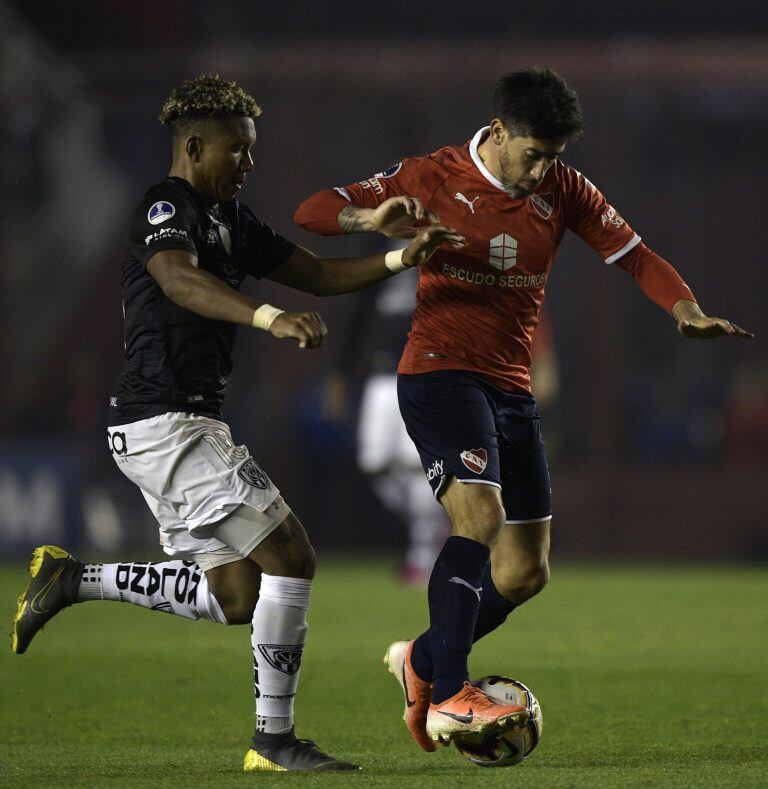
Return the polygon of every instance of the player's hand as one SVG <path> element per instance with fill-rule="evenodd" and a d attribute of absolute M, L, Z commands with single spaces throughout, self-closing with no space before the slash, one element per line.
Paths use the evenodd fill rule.
<path fill-rule="evenodd" d="M 322 343 L 324 338 L 327 333 L 327 329 L 320 315 L 315 312 L 283 312 L 275 318 L 269 329 L 269 333 L 279 339 L 292 338 L 298 341 L 299 348 L 318 348 Z"/>
<path fill-rule="evenodd" d="M 406 196 L 399 196 L 387 199 L 373 211 L 370 220 L 374 230 L 388 237 L 407 239 L 415 238 L 419 230 L 417 224 L 426 222 L 433 224 L 439 222 L 439 215 L 426 209 L 419 198 Z"/>
<path fill-rule="evenodd" d="M 415 237 L 408 247 L 403 250 L 402 263 L 407 267 L 411 268 L 422 264 L 428 260 L 439 246 L 445 243 L 450 243 L 453 248 L 460 249 L 466 246 L 466 239 L 460 235 L 452 228 L 436 224 L 425 227 L 419 228 Z"/>
<path fill-rule="evenodd" d="M 751 339 L 754 335 L 729 321 L 723 318 L 701 317 L 678 321 L 678 331 L 684 338 L 709 339 L 729 335 L 742 338 Z"/>

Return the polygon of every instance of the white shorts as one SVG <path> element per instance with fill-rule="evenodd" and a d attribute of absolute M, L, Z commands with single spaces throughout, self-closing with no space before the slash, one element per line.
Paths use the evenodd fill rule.
<path fill-rule="evenodd" d="M 131 423 L 108 428 L 109 448 L 120 470 L 139 487 L 160 526 L 160 541 L 165 553 L 182 558 L 192 557 L 204 570 L 245 557 L 286 518 L 290 510 L 271 481 L 254 460 L 245 446 L 235 446 L 226 423 L 208 417 L 172 412 Z M 227 521 L 228 517 L 242 506 L 242 515 Z"/>

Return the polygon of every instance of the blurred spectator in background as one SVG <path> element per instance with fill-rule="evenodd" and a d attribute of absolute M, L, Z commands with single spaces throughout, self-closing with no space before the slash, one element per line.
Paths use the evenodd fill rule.
<path fill-rule="evenodd" d="M 360 469 L 371 478 L 371 488 L 387 509 L 407 524 L 407 547 L 400 573 L 401 581 L 410 584 L 424 584 L 428 581 L 436 557 L 450 531 L 450 525 L 443 509 L 435 500 L 429 485 L 425 483 L 423 471 L 418 453 L 405 428 L 398 406 L 396 369 L 414 309 L 417 277 L 416 272 L 407 272 L 403 275 L 387 280 L 377 292 L 369 317 L 376 327 L 370 359 L 370 368 L 363 387 L 357 433 L 357 456 Z"/>

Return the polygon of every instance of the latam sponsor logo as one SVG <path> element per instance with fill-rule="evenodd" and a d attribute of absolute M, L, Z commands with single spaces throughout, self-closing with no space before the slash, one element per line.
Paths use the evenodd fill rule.
<path fill-rule="evenodd" d="M 489 255 L 489 264 L 503 272 L 517 264 L 518 241 L 511 236 L 505 233 L 501 233 L 490 240 Z"/>
<path fill-rule="evenodd" d="M 531 194 L 530 199 L 536 211 L 542 218 L 547 219 L 551 217 L 553 211 L 554 197 L 553 193 L 547 193 L 543 194 Z"/>
<path fill-rule="evenodd" d="M 166 227 L 147 235 L 144 240 L 144 244 L 148 246 L 163 240 L 170 239 L 183 239 L 188 240 L 189 236 L 186 230 L 172 227 Z"/>
<path fill-rule="evenodd" d="M 399 162 L 383 171 L 375 174 L 374 178 L 389 178 L 397 174 L 402 167 L 402 162 Z"/>
<path fill-rule="evenodd" d="M 147 219 L 151 225 L 157 225 L 169 219 L 175 215 L 175 207 L 170 203 L 166 201 L 158 201 L 151 206 L 147 214 Z"/>
<path fill-rule="evenodd" d="M 610 224 L 618 229 L 623 225 L 625 221 L 617 212 L 614 207 L 608 206 L 607 210 L 601 217 L 603 226 Z"/>
<path fill-rule="evenodd" d="M 495 286 L 507 288 L 542 288 L 546 281 L 546 274 L 505 274 L 499 275 L 457 267 L 444 262 L 441 273 L 449 278 L 472 284 L 490 286 Z"/>
<path fill-rule="evenodd" d="M 463 464 L 467 469 L 476 474 L 481 474 L 485 469 L 487 465 L 487 451 L 482 447 L 477 449 L 467 450 L 460 452 L 460 458 Z"/>
<path fill-rule="evenodd" d="M 433 463 L 428 469 L 426 473 L 427 480 L 431 482 L 432 480 L 443 476 L 444 462 L 442 459 L 436 459 Z"/>

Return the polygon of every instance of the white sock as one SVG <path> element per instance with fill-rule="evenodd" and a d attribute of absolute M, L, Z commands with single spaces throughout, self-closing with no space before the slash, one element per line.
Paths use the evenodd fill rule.
<path fill-rule="evenodd" d="M 78 602 L 101 599 L 127 602 L 195 620 L 202 618 L 226 625 L 226 619 L 218 603 L 209 588 L 206 576 L 194 562 L 176 560 L 167 562 L 149 563 L 86 564 L 79 589 Z"/>
<path fill-rule="evenodd" d="M 252 623 L 252 644 L 254 659 L 254 691 L 256 702 L 257 732 L 278 733 L 289 731 L 293 724 L 294 699 L 298 682 L 301 659 L 307 630 L 306 614 L 309 604 L 312 581 L 303 579 L 269 575 L 262 572 L 259 598 L 254 611 Z"/>

